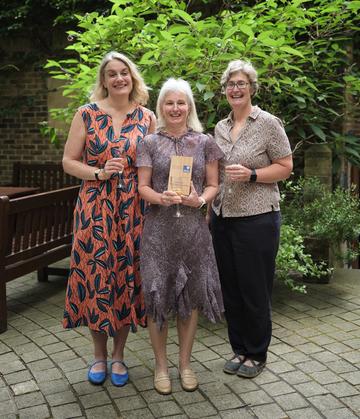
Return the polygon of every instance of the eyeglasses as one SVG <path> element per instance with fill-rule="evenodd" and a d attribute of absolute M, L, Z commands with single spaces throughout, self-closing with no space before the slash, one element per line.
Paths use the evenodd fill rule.
<path fill-rule="evenodd" d="M 230 81 L 228 83 L 227 81 L 226 88 L 229 90 L 233 90 L 236 86 L 239 89 L 245 89 L 249 84 L 249 83 L 242 81 L 235 82 L 231 81 Z"/>

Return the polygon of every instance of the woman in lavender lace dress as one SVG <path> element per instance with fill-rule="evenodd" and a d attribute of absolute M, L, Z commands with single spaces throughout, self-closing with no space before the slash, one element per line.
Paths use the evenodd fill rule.
<path fill-rule="evenodd" d="M 223 307 L 220 283 L 210 233 L 201 207 L 214 199 L 218 189 L 218 160 L 224 156 L 211 136 L 202 134 L 202 127 L 198 119 L 191 89 L 188 83 L 181 79 L 170 79 L 162 86 L 157 103 L 158 129 L 157 133 L 145 137 L 138 147 L 137 156 L 140 195 L 151 204 L 145 220 L 141 249 L 140 265 L 149 331 L 155 356 L 155 368 L 154 387 L 160 394 L 169 394 L 171 390 L 171 383 L 168 373 L 166 350 L 168 318 L 176 315 L 179 340 L 179 370 L 182 388 L 187 391 L 194 391 L 198 386 L 198 381 L 190 366 L 191 353 L 199 312 L 213 322 L 220 320 Z M 170 162 L 173 155 L 193 156 L 192 186 L 189 196 L 180 196 L 173 192 L 167 190 Z M 183 216 L 179 218 L 174 217 L 176 210 L 176 204 L 180 204 L 180 210 Z"/>

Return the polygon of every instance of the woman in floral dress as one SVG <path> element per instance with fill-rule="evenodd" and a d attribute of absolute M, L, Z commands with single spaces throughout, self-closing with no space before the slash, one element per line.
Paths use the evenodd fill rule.
<path fill-rule="evenodd" d="M 139 272 L 139 248 L 145 208 L 145 204 L 138 194 L 137 170 L 134 164 L 137 144 L 148 133 L 153 132 L 155 121 L 153 113 L 144 107 L 148 98 L 147 88 L 134 63 L 121 53 L 111 52 L 104 57 L 99 67 L 97 80 L 90 103 L 79 108 L 73 119 L 64 151 L 63 166 L 66 172 L 83 180 L 74 214 L 74 236 L 66 298 L 63 324 L 66 329 L 83 325 L 89 327 L 94 343 L 94 361 L 89 369 L 88 378 L 92 384 L 103 384 L 107 374 L 107 336 L 113 337 L 113 347 L 111 367 L 111 382 L 119 387 L 128 381 L 127 368 L 123 361 L 125 343 L 130 327 L 135 330 L 138 325 L 145 326 L 145 312 Z"/>

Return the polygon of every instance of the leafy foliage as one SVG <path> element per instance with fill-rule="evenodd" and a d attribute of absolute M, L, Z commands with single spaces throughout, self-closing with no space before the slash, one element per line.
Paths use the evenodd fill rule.
<path fill-rule="evenodd" d="M 294 276 L 305 277 L 312 277 L 319 278 L 330 273 L 324 262 L 315 263 L 310 255 L 306 251 L 303 238 L 299 232 L 294 226 L 287 224 L 283 224 L 281 230 L 280 245 L 276 260 L 276 277 L 283 282 L 293 290 L 303 293 L 306 293 L 306 289 L 305 285 L 295 281 Z"/>
<path fill-rule="evenodd" d="M 338 260 L 342 262 L 349 262 L 359 255 L 360 249 L 358 241 L 360 234 L 360 202 L 353 189 L 347 190 L 337 187 L 333 192 L 326 189 L 317 178 L 302 178 L 295 182 L 291 181 L 285 182 L 285 186 L 287 193 L 283 207 L 283 215 L 285 223 L 293 225 L 296 230 L 301 233 L 303 237 L 316 238 L 322 240 L 331 246 L 333 253 Z M 340 245 L 345 242 L 347 243 L 347 248 L 345 252 L 340 250 Z"/>
<path fill-rule="evenodd" d="M 293 144 L 300 144 L 308 142 L 329 142 L 335 151 L 350 158 L 353 163 L 360 165 L 359 139 L 341 134 L 340 121 L 345 108 L 345 90 L 355 105 L 359 101 L 360 84 L 359 69 L 349 61 L 348 49 L 352 44 L 352 38 L 358 39 L 360 1 L 326 0 L 261 1 L 250 7 L 239 1 L 233 3 L 236 7 L 222 10 L 218 15 L 202 18 L 201 13 L 187 13 L 185 2 L 172 0 L 110 0 L 113 5 L 109 17 L 95 12 L 79 17 L 78 29 L 69 32 L 69 39 L 73 42 L 67 48 L 75 58 L 60 60 L 49 60 L 47 67 L 55 78 L 64 80 L 64 94 L 73 100 L 69 109 L 55 111 L 56 117 L 69 119 L 76 107 L 88 99 L 89 91 L 94 81 L 96 67 L 104 54 L 110 50 L 118 50 L 126 53 L 139 65 L 147 82 L 152 88 L 152 107 L 161 83 L 170 76 L 183 77 L 191 83 L 196 96 L 200 116 L 208 129 L 212 129 L 215 123 L 229 111 L 219 85 L 219 79 L 229 60 L 243 58 L 250 59 L 258 70 L 261 87 L 257 100 L 263 108 L 282 117 Z M 356 141 L 356 150 L 349 144 Z"/>

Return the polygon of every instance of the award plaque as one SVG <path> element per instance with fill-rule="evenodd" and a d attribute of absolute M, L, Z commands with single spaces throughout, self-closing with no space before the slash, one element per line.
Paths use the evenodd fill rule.
<path fill-rule="evenodd" d="M 168 190 L 175 192 L 179 195 L 183 195 L 188 196 L 190 192 L 192 173 L 193 157 L 181 156 L 177 156 L 175 155 L 171 157 L 171 163 L 168 184 Z"/>

